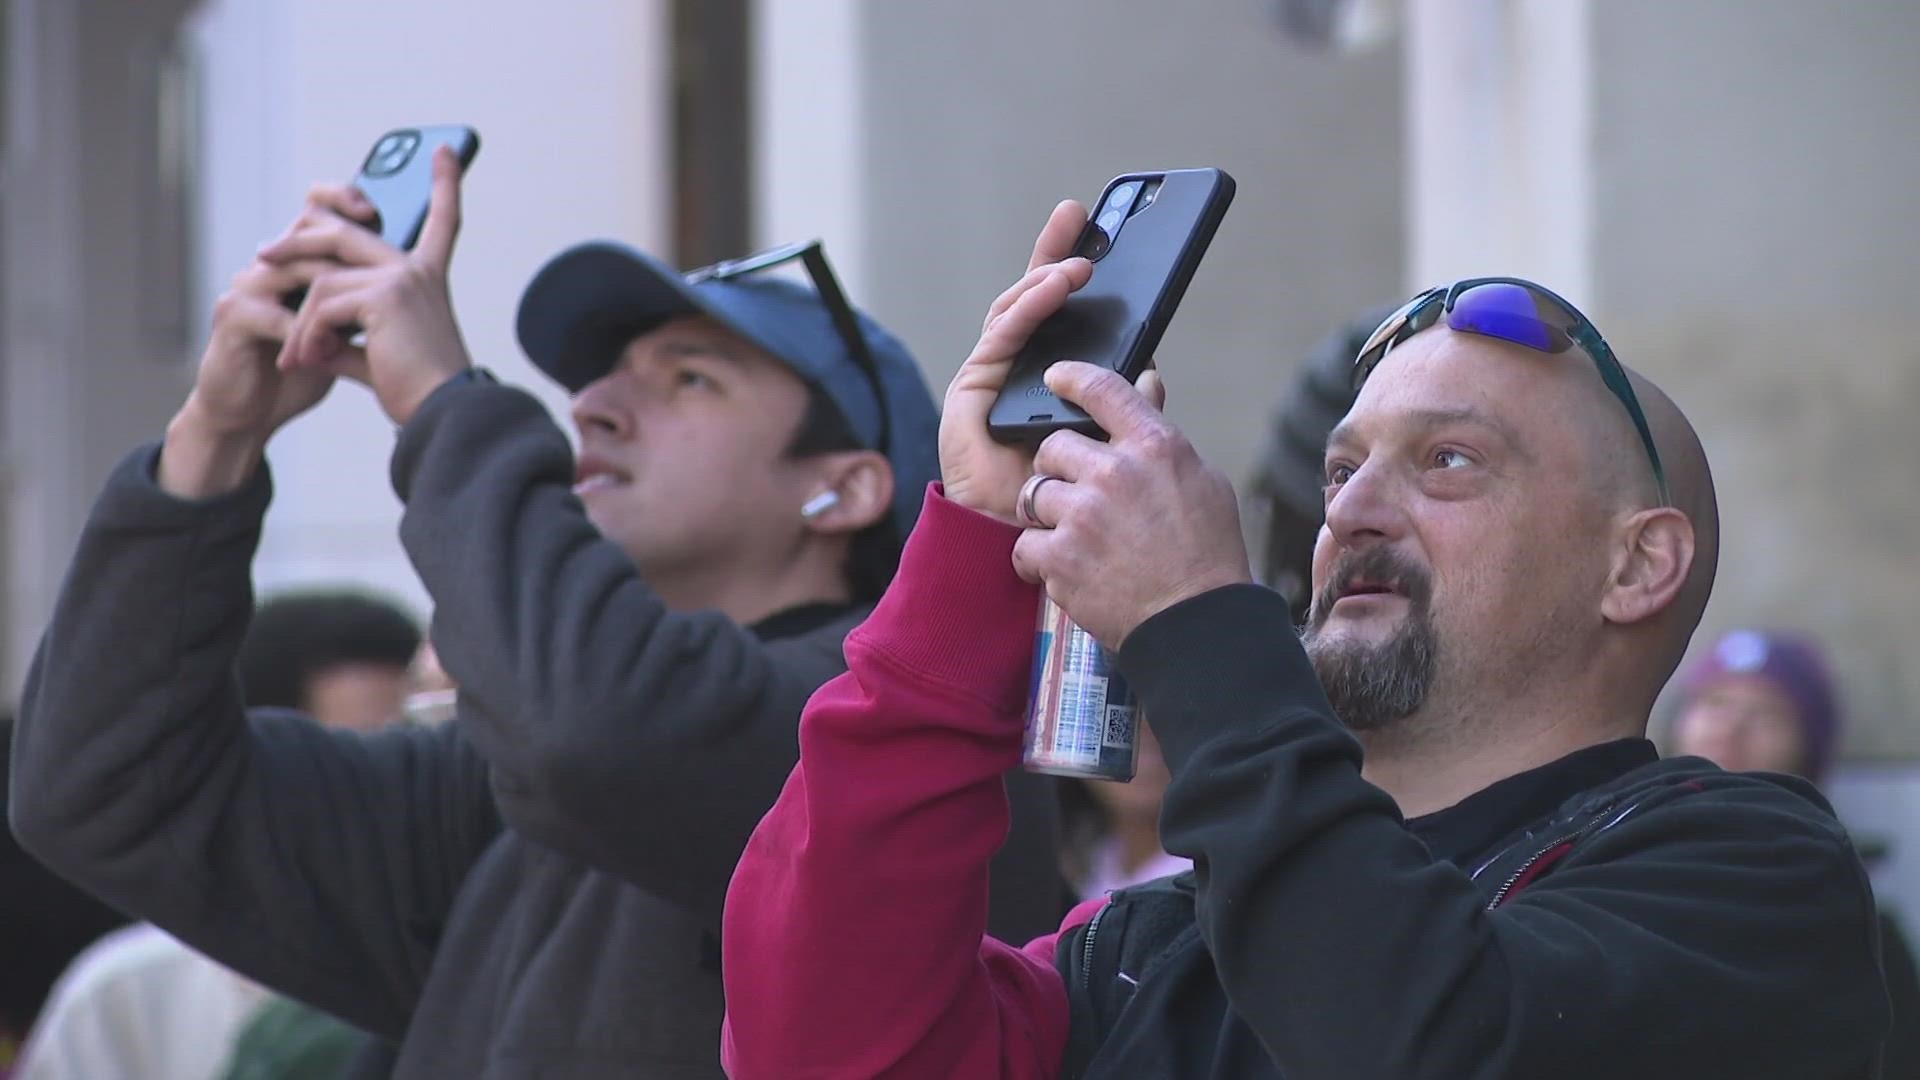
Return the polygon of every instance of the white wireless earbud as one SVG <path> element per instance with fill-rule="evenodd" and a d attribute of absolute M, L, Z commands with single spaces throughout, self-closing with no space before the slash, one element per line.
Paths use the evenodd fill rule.
<path fill-rule="evenodd" d="M 836 506 L 840 500 L 838 493 L 832 490 L 827 490 L 815 496 L 804 504 L 800 511 L 803 518 L 810 520 L 822 514 Z"/>

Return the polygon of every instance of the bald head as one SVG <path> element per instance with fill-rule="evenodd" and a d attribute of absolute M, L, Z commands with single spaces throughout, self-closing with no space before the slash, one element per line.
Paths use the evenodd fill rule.
<path fill-rule="evenodd" d="M 1685 583 L 1668 606 L 1647 621 L 1659 630 L 1661 662 L 1655 665 L 1662 686 L 1680 661 L 1709 600 L 1717 569 L 1719 527 L 1717 501 L 1709 463 L 1697 432 L 1678 405 L 1666 392 L 1636 370 L 1625 369 L 1661 462 L 1668 488 L 1665 506 L 1685 517 L 1692 533 L 1693 552 Z M 1582 421 L 1576 430 L 1587 440 L 1596 490 L 1610 494 L 1623 510 L 1652 510 L 1662 506 L 1650 459 L 1627 410 L 1600 376 L 1595 364 L 1572 365 L 1560 381 L 1577 397 L 1585 399 L 1575 412 Z"/>
<path fill-rule="evenodd" d="M 1684 515 L 1692 527 L 1694 542 L 1692 562 L 1684 587 L 1661 617 L 1664 661 L 1658 670 L 1658 685 L 1664 685 L 1679 665 L 1710 598 L 1716 574 L 1719 549 L 1719 521 L 1717 499 L 1709 462 L 1697 431 L 1671 397 L 1640 373 L 1629 370 L 1629 377 L 1666 470 L 1670 506 Z"/>

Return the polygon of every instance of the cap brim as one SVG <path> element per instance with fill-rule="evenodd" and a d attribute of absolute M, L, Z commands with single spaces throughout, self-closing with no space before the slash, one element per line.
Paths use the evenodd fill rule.
<path fill-rule="evenodd" d="M 606 374 L 627 342 L 671 318 L 708 310 L 678 272 L 628 246 L 600 241 L 577 245 L 554 257 L 537 273 L 523 294 L 516 319 L 517 337 L 530 360 L 547 375 L 574 393 Z"/>

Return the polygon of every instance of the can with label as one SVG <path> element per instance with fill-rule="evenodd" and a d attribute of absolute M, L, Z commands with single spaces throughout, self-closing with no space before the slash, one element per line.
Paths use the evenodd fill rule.
<path fill-rule="evenodd" d="M 1028 770 L 1048 774 L 1119 781 L 1129 781 L 1135 773 L 1137 708 L 1131 691 L 1118 670 L 1114 656 L 1077 625 L 1051 599 L 1043 596 L 1040 606 L 1026 723 L 1023 762 Z"/>

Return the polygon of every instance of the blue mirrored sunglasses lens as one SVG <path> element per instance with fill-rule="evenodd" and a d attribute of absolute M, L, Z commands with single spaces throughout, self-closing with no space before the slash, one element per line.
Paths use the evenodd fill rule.
<path fill-rule="evenodd" d="M 1571 348 L 1572 342 L 1566 331 L 1571 317 L 1550 301 L 1515 283 L 1489 283 L 1470 287 L 1459 294 L 1447 316 L 1447 325 L 1454 330 L 1475 333 L 1511 342 L 1540 352 L 1559 353 Z"/>

